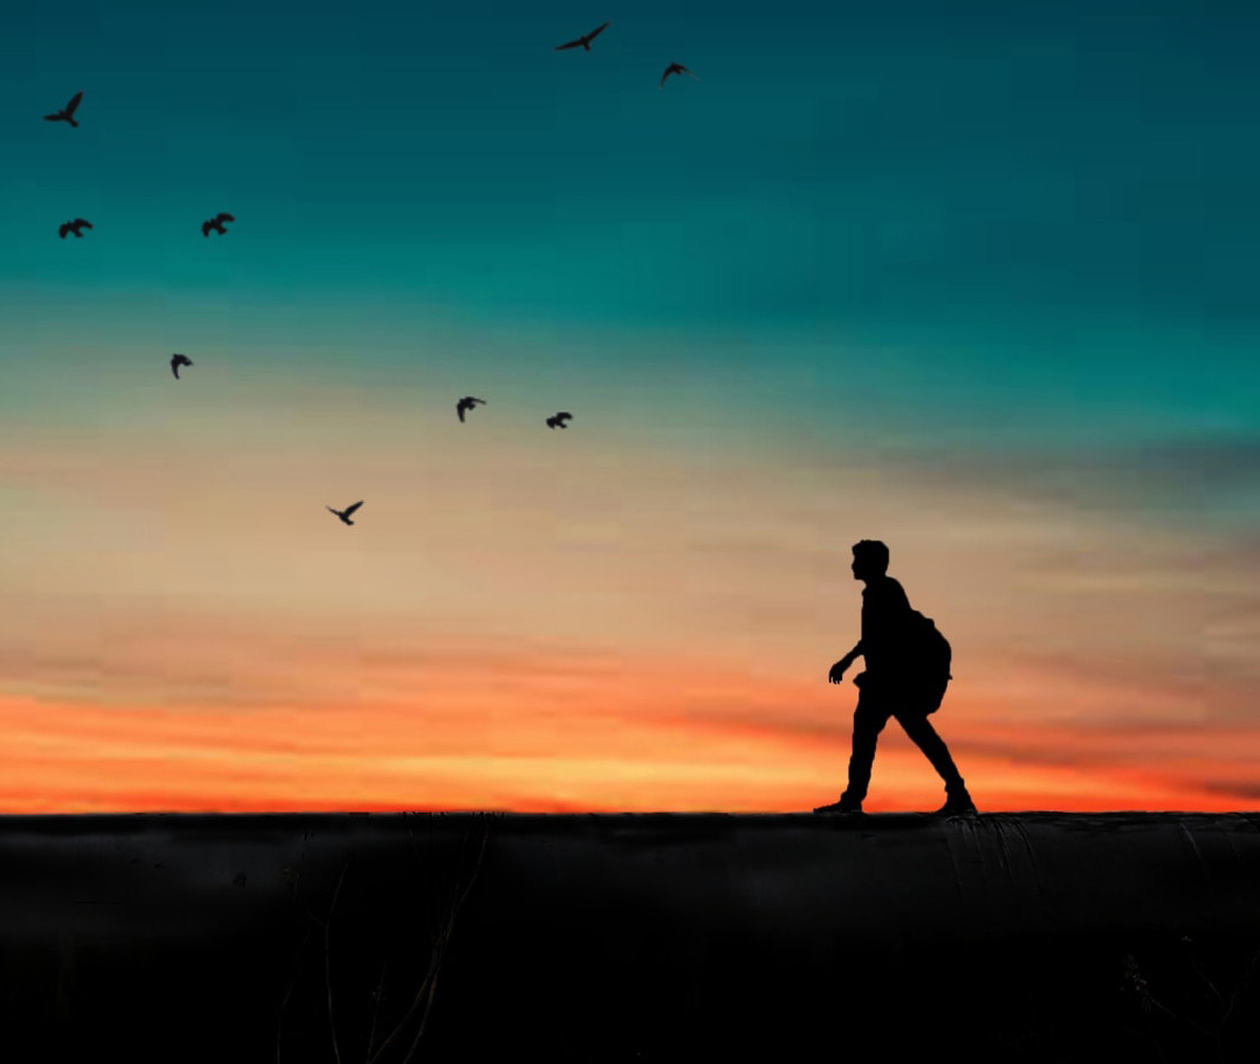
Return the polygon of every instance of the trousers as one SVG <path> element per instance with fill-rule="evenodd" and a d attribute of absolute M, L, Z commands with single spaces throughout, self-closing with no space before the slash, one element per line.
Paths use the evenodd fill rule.
<path fill-rule="evenodd" d="M 867 794 L 878 738 L 890 717 L 895 718 L 907 734 L 925 755 L 945 783 L 947 792 L 965 791 L 965 784 L 945 744 L 923 711 L 902 708 L 895 697 L 863 687 L 854 714 L 852 750 L 848 771 L 849 781 L 845 794 L 849 799 L 863 800 Z"/>

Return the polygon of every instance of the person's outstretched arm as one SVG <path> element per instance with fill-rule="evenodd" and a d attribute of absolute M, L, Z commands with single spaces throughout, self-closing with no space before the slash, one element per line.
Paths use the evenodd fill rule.
<path fill-rule="evenodd" d="M 829 682 L 835 684 L 841 683 L 844 673 L 856 658 L 863 655 L 862 643 L 860 640 L 850 652 L 832 666 L 829 675 Z"/>

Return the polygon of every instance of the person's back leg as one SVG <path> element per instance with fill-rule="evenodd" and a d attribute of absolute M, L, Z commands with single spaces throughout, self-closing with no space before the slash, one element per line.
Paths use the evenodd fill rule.
<path fill-rule="evenodd" d="M 947 800 L 942 812 L 974 812 L 975 808 L 964 782 L 944 741 L 935 730 L 926 714 L 898 714 L 897 719 L 907 734 L 923 752 L 945 783 Z"/>
<path fill-rule="evenodd" d="M 848 786 L 841 796 L 839 804 L 842 808 L 853 807 L 859 809 L 867 794 L 879 734 L 885 726 L 891 714 L 885 709 L 860 695 L 854 714 L 852 749 L 848 770 Z"/>

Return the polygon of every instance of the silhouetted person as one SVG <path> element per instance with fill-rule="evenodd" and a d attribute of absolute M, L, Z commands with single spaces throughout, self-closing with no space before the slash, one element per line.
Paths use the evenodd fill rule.
<path fill-rule="evenodd" d="M 465 412 L 473 409 L 476 404 L 485 404 L 485 400 L 470 396 L 466 396 L 459 400 L 456 407 L 458 416 L 461 422 L 465 421 Z"/>
<path fill-rule="evenodd" d="M 203 237 L 208 237 L 211 230 L 215 231 L 224 236 L 227 231 L 224 227 L 224 222 L 235 222 L 234 216 L 226 212 L 220 212 L 216 217 L 207 220 L 202 223 L 202 227 Z"/>
<path fill-rule="evenodd" d="M 189 367 L 193 366 L 193 361 L 183 354 L 177 353 L 172 356 L 170 363 L 171 369 L 176 379 L 179 380 L 179 370 L 181 366 L 185 366 Z"/>
<path fill-rule="evenodd" d="M 363 501 L 361 500 L 341 511 L 336 510 L 330 506 L 326 508 L 331 512 L 338 516 L 341 521 L 347 525 L 352 525 L 355 523 L 349 517 L 363 505 Z"/>
<path fill-rule="evenodd" d="M 82 90 L 75 94 L 64 108 L 54 113 L 43 116 L 45 121 L 64 121 L 77 128 L 79 124 L 73 116 L 80 103 L 83 96 Z"/>
<path fill-rule="evenodd" d="M 566 422 L 574 417 L 571 413 L 562 411 L 546 419 L 546 424 L 552 429 L 559 427 L 563 429 L 567 428 Z"/>
<path fill-rule="evenodd" d="M 590 51 L 590 42 L 604 30 L 610 23 L 606 22 L 598 28 L 582 36 L 577 39 L 555 47 L 555 50 L 562 50 L 574 48 L 579 46 L 583 47 L 586 51 Z"/>
<path fill-rule="evenodd" d="M 699 80 L 697 76 L 686 67 L 676 62 L 673 62 L 668 65 L 663 74 L 660 82 L 658 88 L 663 89 L 666 80 L 671 74 L 680 75 L 685 73 L 697 80 Z"/>
<path fill-rule="evenodd" d="M 63 240 L 69 232 L 73 232 L 76 238 L 82 238 L 82 228 L 92 229 L 93 227 L 91 223 L 85 219 L 79 218 L 63 223 L 58 227 L 59 235 Z"/>
<path fill-rule="evenodd" d="M 848 786 L 835 804 L 817 808 L 815 812 L 860 812 L 867 793 L 878 736 L 890 717 L 895 717 L 945 782 L 947 799 L 939 814 L 975 813 L 975 806 L 945 744 L 927 718 L 939 707 L 948 678 L 948 653 L 944 660 L 944 677 L 923 654 L 922 628 L 932 624 L 912 610 L 900 583 L 886 574 L 889 558 L 888 546 L 879 541 L 863 540 L 853 546 L 853 577 L 866 583 L 861 614 L 861 638 L 856 646 L 830 669 L 829 682 L 840 683 L 846 670 L 859 655 L 865 659 L 866 671 L 854 679 L 860 691 L 854 719 Z"/>

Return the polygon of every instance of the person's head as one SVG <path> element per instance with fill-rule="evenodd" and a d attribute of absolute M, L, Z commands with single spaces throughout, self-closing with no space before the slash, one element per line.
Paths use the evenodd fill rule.
<path fill-rule="evenodd" d="M 889 562 L 889 548 L 880 540 L 862 540 L 852 546 L 853 557 L 852 570 L 855 579 L 866 581 L 885 575 Z"/>

